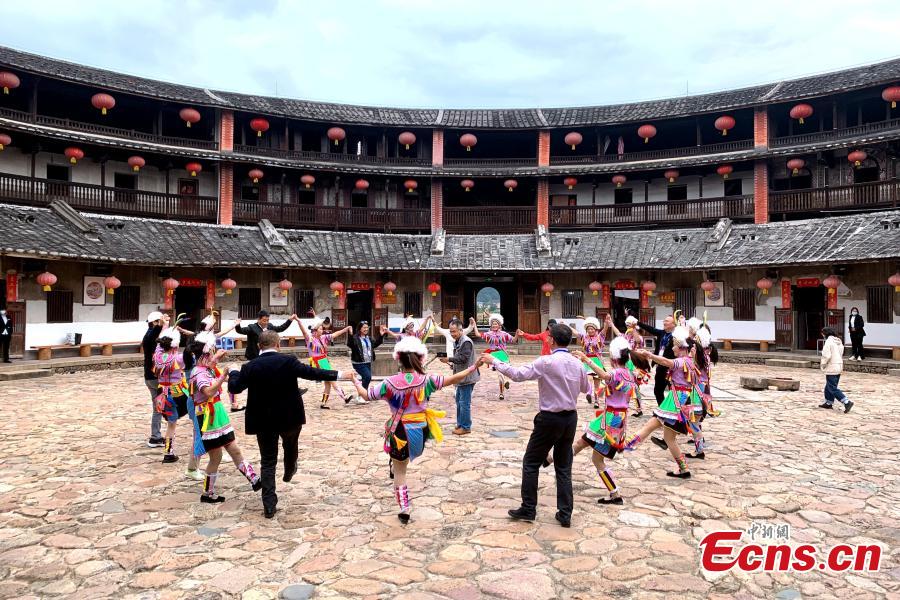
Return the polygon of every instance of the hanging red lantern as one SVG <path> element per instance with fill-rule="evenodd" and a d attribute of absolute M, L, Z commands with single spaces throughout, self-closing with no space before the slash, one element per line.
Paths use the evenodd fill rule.
<path fill-rule="evenodd" d="M 327 130 L 327 135 L 328 139 L 333 141 L 335 146 L 338 146 L 340 142 L 344 140 L 346 136 L 345 130 L 339 127 L 333 127 Z"/>
<path fill-rule="evenodd" d="M 315 182 L 315 177 L 309 174 L 304 174 L 300 179 L 301 183 L 304 184 L 305 188 L 309 189 Z"/>
<path fill-rule="evenodd" d="M 578 181 L 577 178 L 573 177 L 566 177 L 563 182 L 567 187 L 569 190 L 573 189 L 575 185 L 577 185 Z"/>
<path fill-rule="evenodd" d="M 732 116 L 728 115 L 724 115 L 717 118 L 714 123 L 714 127 L 718 130 L 721 131 L 723 136 L 727 136 L 727 132 L 735 127 L 736 121 Z"/>
<path fill-rule="evenodd" d="M 10 89 L 14 89 L 19 87 L 20 83 L 18 76 L 10 72 L 4 71 L 0 73 L 0 84 L 3 88 L 3 94 L 9 94 Z"/>
<path fill-rule="evenodd" d="M 647 296 L 652 296 L 657 287 L 656 283 L 650 280 L 647 280 L 641 283 L 641 288 Z"/>
<path fill-rule="evenodd" d="M 466 192 L 469 192 L 471 188 L 473 188 L 475 184 L 473 180 L 467 179 L 465 179 L 460 182 L 460 185 L 464 188 Z"/>
<path fill-rule="evenodd" d="M 64 154 L 69 160 L 70 164 L 77 164 L 77 161 L 84 157 L 84 152 L 80 148 L 76 147 L 69 147 L 64 150 Z"/>
<path fill-rule="evenodd" d="M 804 124 L 804 120 L 812 115 L 814 111 L 811 105 L 804 103 L 800 103 L 791 108 L 790 113 L 789 112 L 791 118 L 799 120 L 799 124 Z"/>
<path fill-rule="evenodd" d="M 114 295 L 116 289 L 118 289 L 121 285 L 121 281 L 117 277 L 113 276 L 109 276 L 104 279 L 104 286 L 107 290 L 107 294 Z"/>
<path fill-rule="evenodd" d="M 593 296 L 597 296 L 602 289 L 602 283 L 598 281 L 593 281 L 588 285 L 589 289 L 592 293 Z"/>
<path fill-rule="evenodd" d="M 368 181 L 364 179 L 360 179 L 356 181 L 354 186 L 356 190 L 361 191 L 366 191 L 370 185 Z"/>
<path fill-rule="evenodd" d="M 637 131 L 639 137 L 643 138 L 645 144 L 649 142 L 649 139 L 655 137 L 657 133 L 656 127 L 651 124 L 644 124 L 639 127 Z"/>
<path fill-rule="evenodd" d="M 225 291 L 225 295 L 232 295 L 233 291 L 238 286 L 237 282 L 229 277 L 225 279 L 221 282 L 221 286 Z"/>
<path fill-rule="evenodd" d="M 787 161 L 787 168 L 791 170 L 793 176 L 799 173 L 800 169 L 804 168 L 806 164 L 804 159 L 796 158 Z"/>
<path fill-rule="evenodd" d="M 705 295 L 708 296 L 712 291 L 716 289 L 715 283 L 706 278 L 700 285 L 701 289 L 703 290 Z"/>
<path fill-rule="evenodd" d="M 398 139 L 399 143 L 404 144 L 406 150 L 409 150 L 411 145 L 416 142 L 416 137 L 414 133 L 408 131 L 404 131 L 398 135 Z"/>
<path fill-rule="evenodd" d="M 672 169 L 665 171 L 664 176 L 668 181 L 670 183 L 674 183 L 680 175 L 679 170 Z"/>
<path fill-rule="evenodd" d="M 289 293 L 289 291 L 293 286 L 292 282 L 285 278 L 280 281 L 278 285 L 282 292 L 282 296 L 286 297 Z"/>
<path fill-rule="evenodd" d="M 169 277 L 163 281 L 162 284 L 163 289 L 166 290 L 166 296 L 174 296 L 175 291 L 179 286 L 179 280 Z"/>
<path fill-rule="evenodd" d="M 6 134 L 0 134 L 0 151 L 1 151 L 7 146 L 11 144 L 12 140 L 10 136 Z"/>
<path fill-rule="evenodd" d="M 404 186 L 406 189 L 408 193 L 412 193 L 413 191 L 417 189 L 418 185 L 416 181 L 411 179 L 404 181 Z"/>
<path fill-rule="evenodd" d="M 258 183 L 258 181 L 264 177 L 264 172 L 260 169 L 256 168 L 249 171 L 248 176 L 252 179 L 253 183 Z"/>
<path fill-rule="evenodd" d="M 146 161 L 142 157 L 138 156 L 130 156 L 127 162 L 134 172 L 139 172 L 141 168 L 145 167 Z"/>
<path fill-rule="evenodd" d="M 330 288 L 333 292 L 335 297 L 339 297 L 343 291 L 345 287 L 343 283 L 339 281 L 335 281 L 330 284 Z"/>
<path fill-rule="evenodd" d="M 728 179 L 730 174 L 733 172 L 733 166 L 725 164 L 727 165 L 720 165 L 717 169 L 717 173 L 723 177 L 723 179 Z"/>
<path fill-rule="evenodd" d="M 514 179 L 507 179 L 509 180 L 505 180 L 503 185 L 507 188 L 509 192 L 512 192 L 518 185 L 517 181 Z"/>
<path fill-rule="evenodd" d="M 430 293 L 432 297 L 436 297 L 439 292 L 440 292 L 441 288 L 441 286 L 436 282 L 431 282 L 433 283 L 429 284 L 427 288 Z"/>
<path fill-rule="evenodd" d="M 891 109 L 897 108 L 897 102 L 900 101 L 900 86 L 891 86 L 884 89 L 882 93 L 882 97 L 884 101 L 891 103 Z"/>
<path fill-rule="evenodd" d="M 388 297 L 393 297 L 394 293 L 397 289 L 397 285 L 392 281 L 388 281 L 383 285 L 383 289 Z"/>
<path fill-rule="evenodd" d="M 460 137 L 460 144 L 464 146 L 468 152 L 472 150 L 470 149 L 477 144 L 477 137 L 471 133 L 467 133 Z"/>
<path fill-rule="evenodd" d="M 202 164 L 195 162 L 191 162 L 186 164 L 185 168 L 192 176 L 196 177 L 198 173 L 202 171 Z"/>
<path fill-rule="evenodd" d="M 889 277 L 888 280 L 889 285 L 894 286 L 895 292 L 900 293 L 900 269 L 897 272 Z"/>
<path fill-rule="evenodd" d="M 257 136 L 261 137 L 263 133 L 269 129 L 270 125 L 269 121 L 264 118 L 258 117 L 250 120 L 250 125 L 251 129 L 257 132 Z"/>
<path fill-rule="evenodd" d="M 111 95 L 104 93 L 99 93 L 92 96 L 91 102 L 94 108 L 101 110 L 101 115 L 106 115 L 108 110 L 112 109 L 115 105 L 115 100 Z"/>
<path fill-rule="evenodd" d="M 617 188 L 621 188 L 621 187 L 627 180 L 627 178 L 623 175 L 619 174 L 612 177 L 611 180 L 614 184 L 615 183 Z"/>
<path fill-rule="evenodd" d="M 179 111 L 179 115 L 180 119 L 186 123 L 186 127 L 190 128 L 194 124 L 201 120 L 201 114 L 195 109 L 189 107 L 185 107 Z"/>
<path fill-rule="evenodd" d="M 763 277 L 757 281 L 757 287 L 761 290 L 763 295 L 768 295 L 768 291 L 773 285 L 773 281 L 767 277 Z"/>
<path fill-rule="evenodd" d="M 859 167 L 866 160 L 868 156 L 866 152 L 861 150 L 856 150 L 847 154 L 848 161 L 853 163 L 855 167 Z"/>
<path fill-rule="evenodd" d="M 564 139 L 565 143 L 570 146 L 572 150 L 575 150 L 577 145 L 581 144 L 583 140 L 582 134 L 573 131 L 567 134 Z"/>
<path fill-rule="evenodd" d="M 42 291 L 47 292 L 51 291 L 53 285 L 55 285 L 58 279 L 56 275 L 53 274 L 48 271 L 46 271 L 36 276 L 36 282 L 42 286 Z"/>
<path fill-rule="evenodd" d="M 835 290 L 839 287 L 841 283 L 841 279 L 837 275 L 831 274 L 822 281 L 822 285 L 830 290 Z"/>
<path fill-rule="evenodd" d="M 546 297 L 550 297 L 554 289 L 554 285 L 552 283 L 546 282 L 548 283 L 544 283 L 541 287 L 541 290 L 544 294 Z"/>

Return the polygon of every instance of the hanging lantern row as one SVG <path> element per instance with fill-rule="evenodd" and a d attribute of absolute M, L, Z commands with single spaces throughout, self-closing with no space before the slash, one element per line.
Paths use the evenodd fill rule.
<path fill-rule="evenodd" d="M 77 161 L 84 157 L 84 152 L 80 148 L 76 147 L 69 147 L 64 150 L 64 154 L 69 160 L 72 165 L 77 164 Z"/>
<path fill-rule="evenodd" d="M 575 150 L 577 145 L 581 144 L 583 140 L 582 134 L 575 132 L 569 132 L 564 138 L 565 143 L 570 146 L 572 150 Z"/>
<path fill-rule="evenodd" d="M 94 108 L 101 110 L 101 115 L 106 115 L 108 110 L 110 110 L 115 106 L 116 102 L 113 96 L 105 93 L 97 93 L 92 96 L 91 102 Z"/>
<path fill-rule="evenodd" d="M 548 282 L 542 285 L 540 289 L 544 294 L 546 297 L 550 297 L 554 289 L 554 285 L 552 283 Z"/>
<path fill-rule="evenodd" d="M 338 146 L 340 142 L 346 138 L 346 134 L 345 130 L 339 127 L 333 127 L 327 130 L 327 134 L 328 139 L 333 141 L 335 146 Z"/>
<path fill-rule="evenodd" d="M 248 175 L 252 180 L 253 183 L 258 183 L 260 179 L 264 178 L 264 172 L 260 169 L 256 168 L 249 171 Z"/>
<path fill-rule="evenodd" d="M 20 84 L 19 78 L 14 73 L 3 71 L 0 74 L 0 86 L 2 86 L 4 94 L 9 94 L 10 90 L 13 89 L 18 88 Z"/>
<path fill-rule="evenodd" d="M 590 283 L 588 287 L 591 292 L 593 296 L 597 296 L 602 289 L 602 283 L 595 280 Z"/>
<path fill-rule="evenodd" d="M 113 276 L 109 276 L 104 279 L 104 286 L 106 289 L 108 295 L 114 295 L 116 289 L 118 289 L 121 285 L 121 281 L 117 277 Z"/>
<path fill-rule="evenodd" d="M 0 134 L 0 150 L 1 152 L 4 148 L 12 143 L 12 140 L 10 136 L 6 134 Z"/>
<path fill-rule="evenodd" d="M 309 174 L 304 174 L 300 180 L 304 185 L 308 190 L 316 181 L 314 176 Z"/>
<path fill-rule="evenodd" d="M 668 181 L 670 183 L 674 183 L 680 175 L 679 171 L 674 169 L 669 170 L 665 171 L 664 176 Z"/>
<path fill-rule="evenodd" d="M 252 130 L 256 131 L 258 137 L 261 137 L 263 133 L 267 131 L 270 127 L 269 121 L 264 118 L 258 117 L 250 120 L 250 126 Z"/>
<path fill-rule="evenodd" d="M 407 131 L 403 131 L 398 136 L 398 142 L 404 145 L 406 150 L 410 150 L 410 146 L 416 142 L 416 137 L 414 133 Z"/>
<path fill-rule="evenodd" d="M 132 156 L 128 158 L 127 162 L 134 172 L 138 172 L 144 167 L 146 163 L 145 159 L 140 156 Z"/>
<path fill-rule="evenodd" d="M 202 164 L 195 162 L 190 162 L 185 165 L 185 169 L 189 172 L 191 176 L 196 177 L 198 173 L 202 171 Z"/>
<path fill-rule="evenodd" d="M 787 168 L 791 170 L 791 175 L 797 175 L 801 169 L 805 167 L 806 163 L 804 159 L 796 158 L 787 161 Z"/>
<path fill-rule="evenodd" d="M 229 277 L 225 279 L 221 282 L 221 286 L 225 291 L 225 295 L 232 295 L 233 291 L 238 286 L 237 282 Z"/>
<path fill-rule="evenodd" d="M 763 277 L 757 281 L 757 287 L 761 290 L 763 295 L 768 295 L 769 291 L 773 285 L 773 281 L 767 277 Z"/>
<path fill-rule="evenodd" d="M 509 192 L 513 192 L 514 190 L 518 185 L 517 181 L 514 179 L 507 179 L 509 180 L 505 180 L 503 185 L 507 188 Z"/>
<path fill-rule="evenodd" d="M 417 189 L 418 185 L 416 181 L 411 179 L 404 182 L 404 186 L 407 191 L 407 193 L 412 193 Z"/>
<path fill-rule="evenodd" d="M 867 152 L 860 150 L 856 150 L 848 153 L 847 157 L 848 161 L 853 163 L 854 167 L 860 167 L 862 163 L 868 158 Z"/>
<path fill-rule="evenodd" d="M 814 111 L 811 105 L 804 103 L 800 103 L 791 108 L 790 113 L 790 117 L 798 120 L 800 125 L 804 124 L 804 120 L 812 115 Z"/>
<path fill-rule="evenodd" d="M 343 283 L 339 281 L 335 281 L 330 284 L 330 288 L 333 292 L 335 297 L 340 297 L 345 287 Z"/>
<path fill-rule="evenodd" d="M 169 277 L 162 282 L 162 287 L 166 292 L 166 296 L 174 296 L 175 291 L 179 286 L 179 280 Z"/>
<path fill-rule="evenodd" d="M 890 108 L 893 109 L 897 107 L 897 102 L 900 102 L 900 86 L 895 85 L 884 89 L 882 93 L 882 97 L 885 102 L 890 102 Z"/>
<path fill-rule="evenodd" d="M 288 278 L 283 278 L 278 285 L 281 290 L 283 298 L 289 295 L 289 291 L 293 286 L 292 282 L 287 279 Z"/>
<path fill-rule="evenodd" d="M 650 124 L 644 124 L 639 127 L 637 131 L 639 137 L 643 138 L 645 144 L 649 142 L 650 138 L 656 137 L 657 131 L 656 127 Z"/>
<path fill-rule="evenodd" d="M 459 141 L 466 149 L 466 151 L 471 151 L 471 148 L 477 144 L 477 138 L 474 134 L 468 133 L 461 136 Z"/>
<path fill-rule="evenodd" d="M 47 292 L 51 291 L 53 285 L 55 285 L 58 280 L 57 276 L 48 271 L 46 271 L 36 276 L 36 282 L 42 286 L 42 291 Z"/>
<path fill-rule="evenodd" d="M 398 286 L 392 281 L 388 281 L 383 285 L 383 289 L 386 293 L 387 297 L 392 298 Z"/>
<path fill-rule="evenodd" d="M 433 282 L 427 286 L 427 288 L 430 293 L 432 297 L 436 297 L 439 292 L 440 292 L 441 288 L 441 287 L 437 282 Z"/>
<path fill-rule="evenodd" d="M 899 270 L 892 275 L 888 278 L 888 284 L 894 287 L 895 293 L 900 293 L 900 270 Z"/>

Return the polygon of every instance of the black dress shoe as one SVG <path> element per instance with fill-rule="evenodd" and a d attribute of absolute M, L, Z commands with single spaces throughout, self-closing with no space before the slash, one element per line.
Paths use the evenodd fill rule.
<path fill-rule="evenodd" d="M 624 501 L 622 497 L 617 497 L 613 498 L 598 498 L 598 504 L 605 505 L 623 505 Z"/>
<path fill-rule="evenodd" d="M 705 452 L 699 452 L 701 453 L 697 453 L 693 454 L 689 453 L 684 454 L 685 457 L 689 459 L 697 459 L 704 460 L 705 458 Z"/>
<path fill-rule="evenodd" d="M 827 409 L 832 409 L 834 405 L 830 404 L 824 403 L 817 406 L 820 408 Z"/>
<path fill-rule="evenodd" d="M 297 465 L 295 462 L 293 466 L 290 470 L 286 470 L 283 476 L 283 482 L 290 482 L 297 471 Z"/>
<path fill-rule="evenodd" d="M 681 472 L 676 472 L 670 471 L 665 474 L 670 477 L 683 479 L 687 479 L 691 478 L 691 474 L 689 471 Z"/>
<path fill-rule="evenodd" d="M 264 508 L 264 517 L 267 519 L 272 519 L 275 515 L 277 511 L 277 507 L 274 507 L 270 508 Z"/>
<path fill-rule="evenodd" d="M 555 518 L 563 528 L 571 528 L 571 522 L 570 518 L 563 517 L 561 512 L 556 512 Z"/>
<path fill-rule="evenodd" d="M 261 478 L 258 478 L 257 481 L 252 483 L 252 488 L 254 492 L 261 490 L 263 485 L 262 482 Z"/>
<path fill-rule="evenodd" d="M 301 396 L 307 393 L 308 392 L 308 388 L 303 388 L 301 387 L 298 390 L 300 396 L 301 394 Z"/>
<path fill-rule="evenodd" d="M 535 515 L 526 511 L 526 509 L 520 507 L 520 508 L 508 511 L 509 517 L 515 520 L 519 520 L 531 522 L 535 521 Z"/>
<path fill-rule="evenodd" d="M 652 437 L 650 439 L 655 445 L 664 450 L 668 450 L 668 446 L 666 442 L 662 438 Z"/>

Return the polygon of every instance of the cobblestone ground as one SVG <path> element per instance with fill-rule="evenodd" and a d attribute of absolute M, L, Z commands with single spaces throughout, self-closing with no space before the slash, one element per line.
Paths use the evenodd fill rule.
<path fill-rule="evenodd" d="M 473 435 L 461 438 L 449 435 L 454 411 L 452 389 L 436 394 L 434 405 L 448 409 L 445 443 L 429 449 L 411 468 L 412 523 L 399 526 L 379 435 L 387 413 L 385 406 L 337 406 L 329 412 L 314 408 L 322 388 L 314 383 L 306 400 L 311 423 L 302 431 L 300 473 L 290 485 L 278 480 L 280 503 L 276 519 L 264 520 L 259 499 L 232 465 L 223 463 L 220 484 L 229 501 L 220 505 L 199 504 L 200 483 L 183 478 L 184 463 L 161 465 L 161 450 L 146 448 L 149 400 L 138 369 L 0 383 L 6 409 L 0 456 L 0 597 L 274 598 L 288 585 L 311 584 L 317 597 L 475 598 L 720 597 L 900 598 L 900 512 L 900 441 L 895 430 L 898 378 L 848 374 L 842 384 L 857 405 L 849 415 L 819 410 L 821 377 L 816 371 L 777 371 L 802 380 L 801 392 L 750 392 L 738 388 L 740 374 L 767 374 L 762 366 L 724 365 L 717 369 L 716 385 L 734 397 L 718 402 L 725 415 L 706 423 L 711 450 L 706 461 L 695 464 L 692 480 L 676 481 L 663 476 L 674 465 L 668 455 L 649 443 L 612 463 L 626 502 L 624 507 L 599 507 L 600 483 L 586 452 L 576 458 L 574 472 L 576 507 L 571 530 L 556 525 L 552 469 L 542 475 L 538 520 L 534 524 L 508 521 L 505 511 L 518 505 L 521 459 L 536 405 L 536 384 L 514 384 L 506 402 L 495 400 L 493 380 L 475 388 Z M 880 573 L 709 574 L 699 568 L 698 542 L 707 532 L 730 529 L 747 530 L 755 520 L 790 524 L 793 542 L 829 547 L 838 543 L 881 543 L 885 550 Z M 238 435 L 246 454 L 258 465 L 256 440 Z M 579 414 L 583 424 L 594 412 L 582 400 Z M 311 588 L 291 587 L 300 598 Z M 646 417 L 629 421 L 633 431 Z M 183 430 L 179 449 L 187 452 Z"/>

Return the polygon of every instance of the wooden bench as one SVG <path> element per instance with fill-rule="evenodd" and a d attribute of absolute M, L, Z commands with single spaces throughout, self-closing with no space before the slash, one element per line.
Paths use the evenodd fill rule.
<path fill-rule="evenodd" d="M 877 349 L 887 349 L 891 350 L 892 359 L 895 360 L 900 361 L 900 346 L 891 345 L 887 345 L 867 344 L 864 343 L 864 349 L 876 348 Z M 850 345 L 846 345 L 847 349 L 851 347 Z"/>
<path fill-rule="evenodd" d="M 732 346 L 733 342 L 759 344 L 759 348 L 760 352 L 769 352 L 769 344 L 774 344 L 774 340 L 754 340 L 736 339 L 730 338 L 732 339 L 722 339 L 723 345 L 723 350 L 729 351 L 733 349 Z"/>
<path fill-rule="evenodd" d="M 140 347 L 141 342 L 117 342 L 113 343 L 104 343 L 96 344 L 101 346 L 101 356 L 112 356 L 114 347 L 127 346 L 136 346 Z"/>
<path fill-rule="evenodd" d="M 37 351 L 37 360 L 50 360 L 52 357 L 52 351 L 62 349 L 79 348 L 79 357 L 87 357 L 91 356 L 93 344 L 81 344 L 77 345 L 65 344 L 61 344 L 57 345 L 48 345 L 36 346 L 29 348 Z"/>

